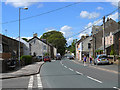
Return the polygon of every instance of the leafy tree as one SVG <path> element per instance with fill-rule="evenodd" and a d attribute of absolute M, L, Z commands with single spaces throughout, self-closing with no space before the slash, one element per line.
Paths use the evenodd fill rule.
<path fill-rule="evenodd" d="M 47 42 L 51 44 L 55 47 L 57 48 L 57 52 L 61 54 L 62 55 L 66 54 L 65 53 L 65 49 L 67 44 L 65 43 L 67 42 L 64 36 L 62 35 L 64 34 L 58 31 L 50 31 L 45 33 L 39 38 L 42 39 L 46 39 Z"/>
<path fill-rule="evenodd" d="M 77 41 L 77 39 L 74 39 L 71 45 L 70 52 L 74 53 L 74 56 L 76 54 L 75 51 L 75 45 Z"/>
<path fill-rule="evenodd" d="M 115 55 L 115 53 L 113 45 L 111 45 L 111 50 L 110 55 Z"/>
<path fill-rule="evenodd" d="M 28 39 L 26 38 L 21 38 L 24 40 L 27 42 L 28 42 Z"/>

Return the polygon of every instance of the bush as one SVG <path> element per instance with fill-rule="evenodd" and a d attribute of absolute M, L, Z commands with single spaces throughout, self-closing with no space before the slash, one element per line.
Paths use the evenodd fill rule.
<path fill-rule="evenodd" d="M 22 55 L 20 59 L 22 60 L 22 63 L 23 61 L 25 65 L 31 64 L 32 62 L 32 56 L 28 55 L 23 55 L 23 57 Z"/>

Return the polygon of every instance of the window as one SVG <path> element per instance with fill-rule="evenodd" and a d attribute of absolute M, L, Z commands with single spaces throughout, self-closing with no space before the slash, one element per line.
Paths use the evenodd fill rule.
<path fill-rule="evenodd" d="M 45 45 L 44 44 L 43 48 L 45 51 L 47 49 Z"/>
<path fill-rule="evenodd" d="M 34 45 L 36 41 L 37 40 L 34 40 Z"/>

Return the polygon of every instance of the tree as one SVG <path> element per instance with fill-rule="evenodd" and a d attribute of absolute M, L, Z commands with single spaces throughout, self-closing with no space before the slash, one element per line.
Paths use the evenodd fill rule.
<path fill-rule="evenodd" d="M 77 39 L 74 39 L 71 45 L 70 52 L 74 53 L 75 56 L 76 54 L 75 49 L 75 45 L 77 41 Z"/>
<path fill-rule="evenodd" d="M 45 33 L 39 38 L 42 39 L 46 39 L 47 42 L 51 44 L 55 47 L 57 48 L 57 52 L 61 54 L 62 55 L 66 54 L 65 53 L 66 43 L 67 42 L 64 36 L 62 35 L 64 34 L 58 31 L 50 31 Z"/>
<path fill-rule="evenodd" d="M 26 38 L 21 38 L 25 41 L 28 42 L 28 39 Z"/>
<path fill-rule="evenodd" d="M 111 45 L 111 50 L 110 55 L 115 55 L 115 53 L 113 45 Z"/>

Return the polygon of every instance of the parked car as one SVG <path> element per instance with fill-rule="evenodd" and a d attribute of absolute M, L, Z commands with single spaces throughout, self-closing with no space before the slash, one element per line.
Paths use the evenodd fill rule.
<path fill-rule="evenodd" d="M 107 55 L 101 54 L 102 55 L 97 55 L 97 57 L 94 61 L 94 65 L 95 65 L 98 64 L 96 65 L 101 64 L 109 64 L 109 61 Z"/>
<path fill-rule="evenodd" d="M 38 61 L 42 61 L 43 60 L 42 56 L 36 56 L 37 60 Z"/>
<path fill-rule="evenodd" d="M 11 60 L 7 60 L 7 65 L 8 69 L 15 69 L 16 65 L 16 60 L 14 59 L 9 59 Z"/>
<path fill-rule="evenodd" d="M 56 55 L 55 59 L 57 60 L 61 60 L 61 55 Z"/>
<path fill-rule="evenodd" d="M 71 59 L 70 60 L 75 58 L 72 56 L 67 56 L 67 59 Z"/>
<path fill-rule="evenodd" d="M 45 56 L 44 58 L 44 62 L 48 61 L 51 62 L 51 60 L 49 56 Z"/>

